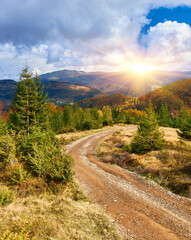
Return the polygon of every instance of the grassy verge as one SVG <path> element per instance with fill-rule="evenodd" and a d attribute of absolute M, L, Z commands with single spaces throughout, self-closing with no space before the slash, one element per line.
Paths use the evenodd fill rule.
<path fill-rule="evenodd" d="M 166 141 L 165 145 L 161 151 L 153 151 L 143 155 L 132 154 L 128 152 L 128 150 L 125 145 L 130 143 L 132 139 L 133 135 L 136 131 L 136 129 L 127 130 L 123 130 L 105 138 L 97 147 L 97 154 L 102 161 L 112 164 L 116 164 L 131 171 L 137 172 L 148 179 L 154 181 L 175 193 L 188 197 L 191 197 L 191 143 L 187 141 L 183 141 L 179 140 L 175 129 L 167 128 L 161 128 L 164 132 Z"/>
<path fill-rule="evenodd" d="M 98 132 L 105 131 L 113 129 L 113 127 L 109 126 L 105 127 L 104 127 L 100 129 L 95 129 L 84 131 L 77 131 L 68 133 L 60 134 L 56 135 L 56 136 L 59 140 L 59 141 L 62 145 L 66 145 L 81 138 L 91 135 Z"/>
<path fill-rule="evenodd" d="M 22 240 L 35 239 L 48 239 L 73 240 L 71 239 L 80 240 L 114 239 L 116 240 L 121 239 L 115 227 L 101 211 L 97 206 L 89 202 L 89 201 L 82 191 L 77 183 L 72 182 L 65 188 L 63 192 L 56 195 L 54 194 L 46 193 L 39 195 L 30 195 L 26 197 L 20 197 L 16 196 L 16 199 L 10 204 L 6 206 L 0 206 L 0 240 L 14 240 L 18 239 Z"/>

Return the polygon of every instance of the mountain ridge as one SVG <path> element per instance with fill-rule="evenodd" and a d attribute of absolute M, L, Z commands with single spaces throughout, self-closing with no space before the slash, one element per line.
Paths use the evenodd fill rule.
<path fill-rule="evenodd" d="M 172 72 L 168 71 L 154 71 L 147 73 L 143 74 L 139 74 L 132 71 L 128 70 L 117 72 L 89 72 L 70 70 L 64 70 L 47 73 L 40 75 L 42 82 L 52 81 L 57 81 L 87 86 L 99 89 L 101 91 L 106 94 L 122 93 L 122 94 L 134 97 L 138 97 L 143 95 L 158 88 L 162 87 L 180 79 L 187 78 L 191 78 L 191 72 L 184 72 L 176 71 Z"/>
<path fill-rule="evenodd" d="M 53 102 L 58 104 L 62 104 L 79 101 L 85 98 L 92 97 L 103 93 L 100 90 L 86 86 L 82 86 L 68 83 L 53 81 L 48 81 L 50 82 L 45 82 L 41 85 L 44 85 L 44 94 L 48 93 L 48 99 Z M 16 86 L 17 81 L 10 79 L 3 79 L 5 80 L 0 80 L 0 100 L 5 104 L 3 105 L 8 105 L 10 102 L 13 96 L 14 90 Z"/>

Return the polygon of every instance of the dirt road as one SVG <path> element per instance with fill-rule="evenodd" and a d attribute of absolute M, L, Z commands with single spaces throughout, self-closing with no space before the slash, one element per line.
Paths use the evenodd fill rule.
<path fill-rule="evenodd" d="M 134 173 L 132 173 L 117 166 L 100 162 L 95 153 L 95 149 L 100 140 L 118 130 L 116 127 L 115 129 L 104 132 L 100 132 L 76 141 L 67 146 L 67 152 L 72 155 L 75 161 L 75 167 L 76 177 L 79 182 L 92 200 L 94 202 L 99 204 L 118 226 L 125 239 L 131 239 L 142 240 L 146 239 L 153 240 L 166 240 L 191 239 L 191 200 L 177 196 L 163 189 L 155 183 L 148 181 Z"/>

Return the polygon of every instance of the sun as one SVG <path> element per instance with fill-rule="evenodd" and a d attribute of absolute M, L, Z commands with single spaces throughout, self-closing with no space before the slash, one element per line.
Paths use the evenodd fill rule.
<path fill-rule="evenodd" d="M 137 73 L 141 73 L 139 74 L 143 73 L 150 72 L 154 69 L 153 68 L 151 65 L 142 63 L 135 63 L 137 64 L 133 64 L 130 68 L 131 70 Z"/>

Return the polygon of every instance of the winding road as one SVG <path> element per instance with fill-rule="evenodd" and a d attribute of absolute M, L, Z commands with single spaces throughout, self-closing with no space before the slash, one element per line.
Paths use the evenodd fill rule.
<path fill-rule="evenodd" d="M 155 183 L 146 180 L 135 173 L 130 172 L 117 166 L 101 162 L 96 156 L 95 151 L 97 144 L 106 136 L 120 130 L 117 128 L 114 129 L 94 134 L 75 141 L 67 146 L 67 152 L 75 159 L 75 165 L 74 169 L 76 174 L 77 179 L 92 201 L 100 205 L 104 212 L 106 212 L 117 226 L 124 237 L 124 239 L 134 240 L 142 240 L 146 239 L 151 240 L 170 240 L 191 239 L 191 200 L 186 198 L 177 196 L 163 189 Z M 133 125 L 126 128 L 132 129 Z"/>

